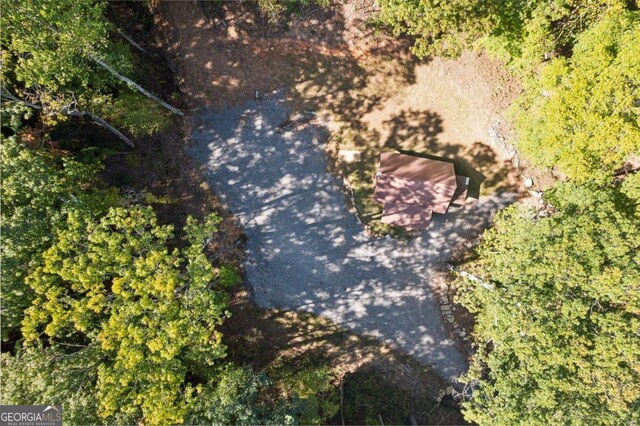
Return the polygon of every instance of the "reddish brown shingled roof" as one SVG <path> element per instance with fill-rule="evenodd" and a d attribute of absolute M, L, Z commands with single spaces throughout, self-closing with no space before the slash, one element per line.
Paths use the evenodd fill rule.
<path fill-rule="evenodd" d="M 445 214 L 453 198 L 459 198 L 463 200 L 466 195 L 466 186 L 458 185 L 453 164 L 446 162 L 391 152 L 386 152 L 380 154 L 380 165 L 376 180 L 374 199 L 384 205 L 382 222 L 412 228 L 427 228 L 433 212 Z"/>
<path fill-rule="evenodd" d="M 452 187 L 454 191 L 456 186 L 455 173 L 454 167 L 452 163 L 418 157 L 392 152 L 384 152 L 380 154 L 380 165 L 379 172 L 383 174 L 388 174 L 413 180 L 429 182 L 436 184 L 441 184 Z"/>
<path fill-rule="evenodd" d="M 423 206 L 406 204 L 392 203 L 388 203 L 384 205 L 383 215 L 381 219 L 382 223 L 392 224 L 412 229 L 422 229 L 427 228 L 430 222 L 432 214 L 431 210 Z"/>
<path fill-rule="evenodd" d="M 453 197 L 457 187 L 456 177 L 453 164 L 441 161 L 428 159 L 391 152 L 385 152 L 380 155 L 380 165 L 374 197 L 383 203 L 390 203 L 394 202 L 424 205 L 439 213 L 445 213 Z"/>

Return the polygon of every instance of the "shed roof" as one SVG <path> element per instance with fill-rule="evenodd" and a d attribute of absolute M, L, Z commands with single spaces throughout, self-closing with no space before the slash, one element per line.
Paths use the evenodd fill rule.
<path fill-rule="evenodd" d="M 374 193 L 374 199 L 382 204 L 391 203 L 397 203 L 417 205 L 429 208 L 437 212 L 442 213 L 446 212 L 454 193 L 456 187 L 452 190 L 448 185 L 426 181 L 413 180 L 393 175 L 385 174 L 379 174 L 376 178 L 376 183 Z"/>
<path fill-rule="evenodd" d="M 375 199 L 382 203 L 402 203 L 423 205 L 438 213 L 445 213 L 450 204 L 458 185 L 454 167 L 452 163 L 412 156 L 393 152 L 382 152 L 380 156 L 380 163 L 374 195 Z"/>
<path fill-rule="evenodd" d="M 435 160 L 392 152 L 385 152 L 380 154 L 380 162 L 375 184 L 374 199 L 383 204 L 383 211 L 382 222 L 414 229 L 423 229 L 428 227 L 433 212 L 445 213 L 454 199 L 461 204 L 465 201 L 468 184 L 468 178 L 456 176 L 453 164 L 449 162 Z"/>
<path fill-rule="evenodd" d="M 392 152 L 384 152 L 380 154 L 380 165 L 379 172 L 383 174 L 390 174 L 396 176 L 414 180 L 431 182 L 435 184 L 441 184 L 451 186 L 455 192 L 456 182 L 454 166 L 452 163 Z"/>
<path fill-rule="evenodd" d="M 427 228 L 431 220 L 432 213 L 431 209 L 425 207 L 420 205 L 403 204 L 397 203 L 385 203 L 381 220 L 382 223 L 392 224 L 412 229 L 423 229 Z"/>

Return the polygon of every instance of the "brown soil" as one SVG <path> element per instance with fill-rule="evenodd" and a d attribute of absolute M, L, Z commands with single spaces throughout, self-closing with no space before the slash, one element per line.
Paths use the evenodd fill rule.
<path fill-rule="evenodd" d="M 241 245 L 235 243 L 243 238 L 241 230 L 232 215 L 211 191 L 203 172 L 182 149 L 189 136 L 188 121 L 174 115 L 172 125 L 155 135 L 135 139 L 136 149 L 111 156 L 106 161 L 103 177 L 106 183 L 119 187 L 133 202 L 152 200 L 145 194 L 151 194 L 156 201 L 151 203 L 161 223 L 173 225 L 179 235 L 189 215 L 201 219 L 208 213 L 217 212 L 223 220 L 218 226 L 220 230 L 208 248 L 213 253 L 221 254 L 217 259 L 218 263 L 239 266 L 243 254 Z M 139 80 L 144 82 L 145 88 L 183 109 L 186 105 L 181 101 L 172 71 L 165 60 L 164 53 L 157 45 L 152 33 L 152 26 L 143 4 L 111 2 L 108 9 L 109 17 L 122 30 L 146 50 L 146 54 L 131 48 Z M 102 139 L 110 140 L 114 138 L 106 133 Z"/>
<path fill-rule="evenodd" d="M 416 65 L 413 72 L 415 76 L 413 83 L 399 88 L 394 96 L 366 115 L 362 119 L 370 128 L 379 132 L 382 140 L 388 140 L 394 127 L 389 125 L 395 119 L 403 114 L 412 114 L 418 121 L 421 115 L 433 117 L 430 133 L 437 138 L 438 144 L 457 144 L 480 143 L 491 146 L 488 130 L 494 121 L 501 120 L 500 115 L 518 93 L 518 89 L 512 78 L 501 69 L 501 64 L 491 60 L 485 56 L 465 51 L 457 60 L 436 58 L 429 62 Z"/>
<path fill-rule="evenodd" d="M 356 335 L 323 318 L 300 312 L 261 309 L 249 301 L 245 290 L 239 289 L 234 295 L 231 305 L 232 317 L 224 323 L 222 330 L 224 341 L 236 362 L 242 365 L 249 365 L 256 369 L 266 371 L 277 377 L 281 369 L 296 371 L 308 368 L 310 362 L 315 366 L 326 365 L 331 366 L 335 382 L 348 386 L 356 373 L 374 374 L 384 380 L 377 391 L 385 393 L 387 386 L 397 386 L 405 390 L 410 396 L 408 403 L 412 414 L 419 424 L 467 424 L 455 403 L 448 407 L 437 402 L 438 393 L 449 385 L 435 373 L 407 355 L 402 354 L 372 338 Z"/>
<path fill-rule="evenodd" d="M 517 169 L 511 164 L 508 150 L 493 143 L 488 129 L 499 121 L 499 132 L 508 139 L 511 130 L 501 114 L 519 92 L 517 84 L 497 63 L 484 56 L 468 52 L 456 60 L 417 61 L 409 54 L 406 43 L 376 33 L 366 25 L 374 9 L 374 1 L 338 1 L 331 9 L 310 8 L 280 24 L 269 24 L 251 2 L 162 2 L 154 5 L 154 34 L 157 45 L 168 57 L 186 108 L 194 109 L 203 106 L 219 108 L 237 104 L 280 88 L 290 88 L 290 98 L 298 110 L 314 112 L 332 132 L 330 155 L 342 148 L 363 150 L 361 170 L 365 186 L 379 151 L 387 146 L 461 160 L 468 169 L 482 176 L 484 191 L 521 190 Z M 370 364 L 381 369 L 389 380 L 434 397 L 443 384 L 429 370 L 375 342 L 349 333 L 324 320 L 306 314 L 259 309 L 248 300 L 244 291 L 238 291 L 231 307 L 233 318 L 224 325 L 225 342 L 236 361 L 267 369 L 318 357 L 331 364 L 338 380 Z M 179 195 L 198 209 L 220 209 L 216 199 L 200 191 L 202 179 L 181 151 L 186 130 L 158 142 L 163 155 L 155 157 L 158 167 L 175 167 L 174 180 L 193 182 L 185 187 L 190 195 Z M 459 416 L 443 422 L 464 422 Z M 351 171 L 339 165 L 338 170 L 348 175 Z"/>
<path fill-rule="evenodd" d="M 330 9 L 317 8 L 309 11 L 301 18 L 293 18 L 286 29 L 281 25 L 270 25 L 251 2 L 218 4 L 193 2 L 164 2 L 157 5 L 155 23 L 162 46 L 172 57 L 177 73 L 179 85 L 192 107 L 207 105 L 218 107 L 233 105 L 254 97 L 256 92 L 263 93 L 284 87 L 291 87 L 294 83 L 304 81 L 323 65 L 336 59 L 352 62 L 358 57 L 368 56 L 393 49 L 391 39 L 381 36 L 374 36 L 372 30 L 367 29 L 364 16 L 373 9 L 367 2 L 338 3 Z"/>

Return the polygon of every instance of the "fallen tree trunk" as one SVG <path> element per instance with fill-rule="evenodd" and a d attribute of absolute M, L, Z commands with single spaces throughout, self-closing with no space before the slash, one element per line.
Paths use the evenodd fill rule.
<path fill-rule="evenodd" d="M 2 97 L 3 97 L 12 101 L 16 102 L 21 103 L 33 109 L 40 110 L 42 109 L 42 107 L 38 105 L 34 104 L 22 99 L 18 98 L 9 92 L 2 88 L 0 93 Z"/>
<path fill-rule="evenodd" d="M 114 134 L 120 139 L 133 149 L 135 149 L 135 146 L 131 140 L 129 139 L 118 130 L 112 126 L 102 118 L 86 111 L 71 111 L 67 110 L 63 112 L 70 116 L 79 117 L 81 118 L 88 117 L 94 122 L 99 125 L 105 128 Z"/>
<path fill-rule="evenodd" d="M 100 59 L 93 55 L 89 55 L 89 58 L 108 71 L 115 76 L 115 77 L 131 86 L 144 95 L 158 103 L 170 111 L 180 116 L 184 116 L 183 112 L 158 98 L 130 79 L 120 74 L 114 69 L 109 65 Z"/>
<path fill-rule="evenodd" d="M 117 136 L 120 140 L 124 141 L 127 145 L 135 150 L 135 146 L 133 142 L 118 130 L 112 126 L 102 118 L 86 111 L 71 111 L 68 107 L 64 107 L 61 112 L 66 115 L 74 117 L 81 117 L 79 118 L 89 117 L 92 121 L 108 130 Z M 37 110 L 43 110 L 42 106 L 28 102 L 15 96 L 3 88 L 0 92 L 1 96 L 12 101 L 17 102 Z"/>
<path fill-rule="evenodd" d="M 123 32 L 121 30 L 117 29 L 118 34 L 127 41 L 133 46 L 140 51 L 145 54 L 148 54 L 146 50 L 143 48 L 137 43 Z"/>

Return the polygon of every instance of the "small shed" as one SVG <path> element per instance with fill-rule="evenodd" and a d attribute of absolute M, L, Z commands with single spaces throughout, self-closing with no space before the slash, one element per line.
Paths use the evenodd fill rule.
<path fill-rule="evenodd" d="M 383 205 L 383 211 L 382 222 L 412 229 L 424 229 L 428 227 L 433 213 L 446 213 L 452 203 L 459 205 L 464 204 L 467 194 L 469 178 L 462 176 L 456 176 L 454 167 L 452 163 L 392 152 L 385 152 L 380 154 L 380 162 L 375 184 L 374 199 Z"/>

